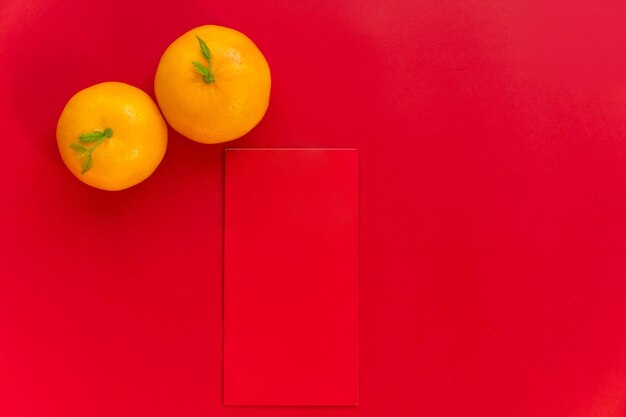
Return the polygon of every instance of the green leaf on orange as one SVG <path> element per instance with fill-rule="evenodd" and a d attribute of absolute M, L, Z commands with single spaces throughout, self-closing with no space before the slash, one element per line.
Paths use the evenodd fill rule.
<path fill-rule="evenodd" d="M 81 169 L 81 174 L 83 174 L 91 169 L 93 165 L 92 156 L 90 152 L 84 159 L 83 158 Z"/>
<path fill-rule="evenodd" d="M 83 153 L 87 152 L 87 148 L 79 144 L 75 143 L 71 143 L 69 146 L 73 151 L 77 153 L 82 155 Z"/>
<path fill-rule="evenodd" d="M 93 132 L 81 134 L 79 137 L 79 141 L 82 143 L 92 143 L 97 141 L 100 140 L 105 137 L 105 133 L 98 131 L 93 131 Z"/>
<path fill-rule="evenodd" d="M 204 67 L 203 65 L 196 61 L 194 61 L 193 64 L 196 70 L 204 77 L 209 77 L 209 72 L 208 68 Z"/>
<path fill-rule="evenodd" d="M 211 59 L 211 54 L 210 50 L 206 44 L 200 37 L 196 35 L 197 40 L 198 39 L 202 55 L 205 58 L 209 61 L 209 64 Z"/>

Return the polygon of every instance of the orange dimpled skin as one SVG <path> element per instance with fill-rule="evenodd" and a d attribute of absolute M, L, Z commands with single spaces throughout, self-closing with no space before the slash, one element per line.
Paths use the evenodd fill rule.
<path fill-rule="evenodd" d="M 155 92 L 158 103 L 168 123 L 177 131 L 192 140 L 203 143 L 218 143 L 236 139 L 244 135 L 260 122 L 266 112 L 269 102 L 271 83 L 269 66 L 262 53 L 250 39 L 236 30 L 214 25 L 208 25 L 193 29 L 175 40 L 164 53 L 158 66 L 155 78 Z"/>
<path fill-rule="evenodd" d="M 67 103 L 57 124 L 57 144 L 64 163 L 77 178 L 87 184 L 100 189 L 112 191 L 128 188 L 141 182 L 151 175 L 163 159 L 167 145 L 167 126 L 154 101 L 143 91 L 127 84 L 116 82 L 105 82 L 87 88 L 76 93 Z"/>

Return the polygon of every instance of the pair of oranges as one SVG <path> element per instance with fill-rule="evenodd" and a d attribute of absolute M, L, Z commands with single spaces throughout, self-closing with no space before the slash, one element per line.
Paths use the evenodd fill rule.
<path fill-rule="evenodd" d="M 84 183 L 103 190 L 121 190 L 137 184 L 152 174 L 164 157 L 167 145 L 167 121 L 173 129 L 192 140 L 203 143 L 218 143 L 236 139 L 244 135 L 260 122 L 268 107 L 271 83 L 269 66 L 263 55 L 250 39 L 236 30 L 214 25 L 208 25 L 193 29 L 175 40 L 164 53 L 157 68 L 154 87 L 158 105 L 142 90 L 124 83 L 106 82 L 89 87 L 75 94 L 66 105 L 57 124 L 57 142 L 62 159 L 70 171 Z"/>

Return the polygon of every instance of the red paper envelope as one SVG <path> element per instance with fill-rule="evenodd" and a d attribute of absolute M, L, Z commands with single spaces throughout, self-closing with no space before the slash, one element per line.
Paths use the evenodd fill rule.
<path fill-rule="evenodd" d="M 358 288 L 357 273 L 358 239 L 358 153 L 354 149 L 231 149 L 226 151 L 225 196 L 224 321 L 224 404 L 229 405 L 356 405 L 358 401 Z"/>

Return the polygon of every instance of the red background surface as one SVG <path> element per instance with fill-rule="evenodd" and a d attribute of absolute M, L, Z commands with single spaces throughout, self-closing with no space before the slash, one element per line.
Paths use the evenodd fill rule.
<path fill-rule="evenodd" d="M 358 163 L 358 152 L 353 149 L 238 149 L 225 150 L 224 209 L 224 405 L 354 405 L 358 404 Z"/>
<path fill-rule="evenodd" d="M 0 111 L 2 150 L 0 154 L 0 260 L 0 416 L 363 416 L 625 416 L 626 408 L 626 102 L 626 7 L 622 1 L 331 1 L 156 1 L 152 2 L 11 0 L 0 5 Z M 223 146 L 202 146 L 173 134 L 162 166 L 145 183 L 124 192 L 106 193 L 82 185 L 64 168 L 54 143 L 54 125 L 66 100 L 79 89 L 106 80 L 126 81 L 152 93 L 152 79 L 160 54 L 173 39 L 190 28 L 207 22 L 231 26 L 248 34 L 265 53 L 273 73 L 272 100 L 264 121 L 250 134 L 229 147 L 358 147 L 360 151 L 360 406 L 352 408 L 224 408 L 222 404 L 222 254 Z"/>

